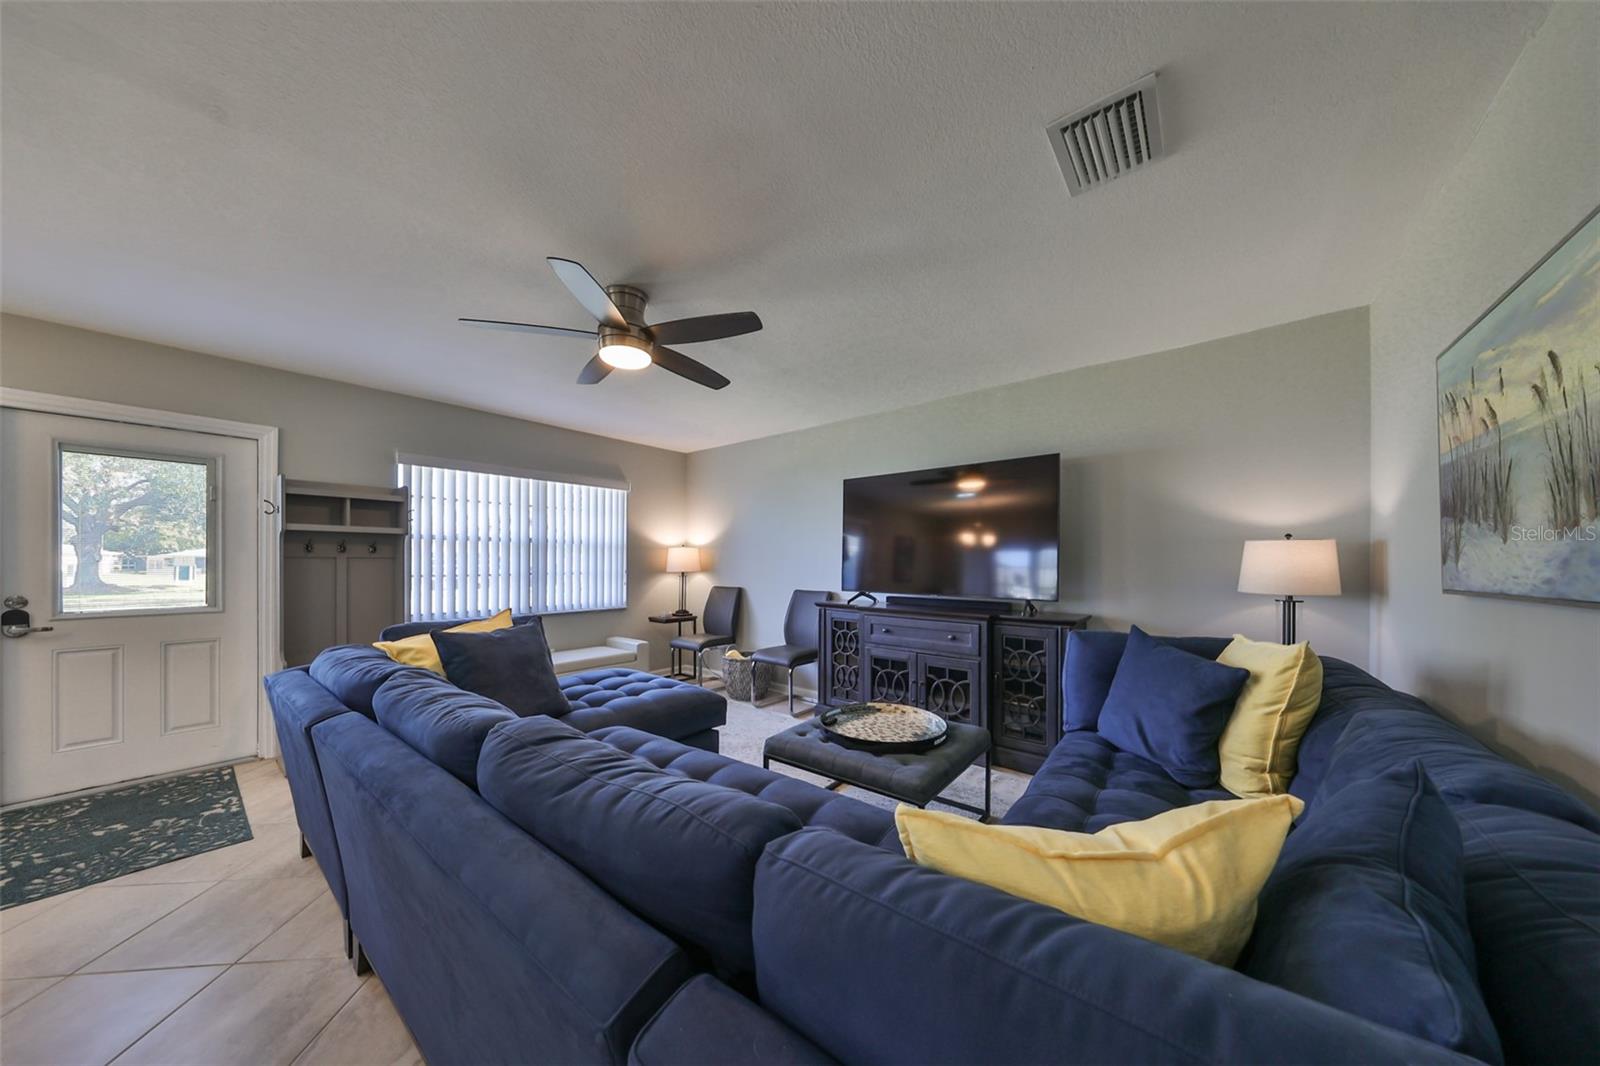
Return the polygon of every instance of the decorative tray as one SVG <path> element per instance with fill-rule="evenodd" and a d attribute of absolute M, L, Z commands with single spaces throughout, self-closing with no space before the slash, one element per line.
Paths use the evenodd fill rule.
<path fill-rule="evenodd" d="M 852 747 L 882 753 L 923 751 L 936 746 L 946 740 L 947 728 L 945 720 L 937 714 L 904 704 L 880 702 L 845 704 L 824 712 L 817 719 L 830 740 Z"/>

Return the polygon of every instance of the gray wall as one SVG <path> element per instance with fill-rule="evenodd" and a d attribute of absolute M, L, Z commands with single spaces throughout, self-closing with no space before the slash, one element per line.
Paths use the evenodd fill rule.
<path fill-rule="evenodd" d="M 1273 600 L 1235 592 L 1242 542 L 1285 532 L 1339 538 L 1346 596 L 1307 602 L 1302 631 L 1319 651 L 1365 664 L 1368 652 L 1368 323 L 1365 309 L 1355 309 L 1132 360 L 1085 368 L 866 418 L 690 454 L 688 474 L 690 535 L 713 567 L 692 586 L 691 603 L 713 582 L 744 586 L 748 595 L 743 640 L 749 644 L 779 643 L 786 599 L 796 587 L 836 588 L 840 579 L 841 479 L 853 476 L 1050 452 L 1063 455 L 1062 608 L 1093 613 L 1098 628 L 1125 628 L 1132 622 L 1162 633 L 1233 633 L 1272 639 L 1279 625 Z"/>
<path fill-rule="evenodd" d="M 1375 549 L 1372 658 L 1378 673 L 1389 683 L 1419 694 L 1484 737 L 1592 797 L 1600 796 L 1600 610 L 1442 594 L 1440 577 L 1435 420 L 1435 357 L 1600 201 L 1600 5 L 1558 4 L 1517 62 L 1470 146 L 1412 225 L 1404 255 L 1388 269 L 1372 307 L 1372 533 Z"/>
<path fill-rule="evenodd" d="M 646 615 L 676 607 L 677 581 L 663 573 L 665 545 L 683 542 L 685 455 L 454 406 L 11 315 L 0 316 L 0 385 L 276 426 L 280 431 L 280 470 L 286 477 L 383 485 L 393 484 L 396 451 L 489 462 L 547 471 L 619 473 L 630 481 L 629 609 L 551 616 L 548 628 L 555 648 L 587 645 L 616 634 L 653 640 L 656 665 L 665 665 L 667 628 L 646 622 Z"/>

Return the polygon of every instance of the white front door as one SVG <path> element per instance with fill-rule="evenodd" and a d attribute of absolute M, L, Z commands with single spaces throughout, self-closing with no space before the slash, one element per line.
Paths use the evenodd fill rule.
<path fill-rule="evenodd" d="M 0 410 L 0 593 L 8 608 L 26 610 L 35 632 L 0 639 L 0 803 L 12 803 L 245 757 L 257 752 L 257 575 L 260 498 L 255 440 L 6 408 Z"/>

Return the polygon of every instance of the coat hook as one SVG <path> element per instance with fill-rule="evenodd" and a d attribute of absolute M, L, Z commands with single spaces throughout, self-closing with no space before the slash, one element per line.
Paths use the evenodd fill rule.
<path fill-rule="evenodd" d="M 339 553 L 345 553 L 347 550 L 347 546 L 346 541 L 342 540 L 337 543 L 336 550 Z"/>
<path fill-rule="evenodd" d="M 377 552 L 378 548 L 375 542 L 369 542 L 367 546 L 367 552 L 370 554 L 374 554 Z"/>
<path fill-rule="evenodd" d="M 269 499 L 262 498 L 262 503 L 266 505 L 266 510 L 262 513 L 269 516 L 278 514 L 281 509 L 276 503 Z"/>
<path fill-rule="evenodd" d="M 314 550 L 314 542 L 308 538 L 304 545 L 304 551 L 311 554 Z"/>

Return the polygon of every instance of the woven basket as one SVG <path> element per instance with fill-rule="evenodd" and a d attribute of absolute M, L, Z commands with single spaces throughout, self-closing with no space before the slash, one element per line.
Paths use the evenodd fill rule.
<path fill-rule="evenodd" d="M 770 689 L 776 673 L 776 668 L 767 663 L 759 663 L 744 657 L 735 658 L 724 655 L 722 665 L 725 696 L 736 701 L 753 702 L 765 696 Z"/>

